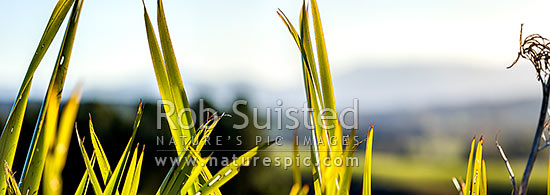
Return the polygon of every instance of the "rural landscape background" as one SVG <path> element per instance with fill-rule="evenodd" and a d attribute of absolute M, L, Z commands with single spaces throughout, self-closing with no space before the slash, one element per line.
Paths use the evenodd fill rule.
<path fill-rule="evenodd" d="M 538 117 L 541 95 L 535 72 L 527 61 L 521 61 L 512 69 L 506 69 L 517 56 L 520 23 L 525 23 L 524 32 L 550 35 L 545 9 L 550 3 L 545 1 L 363 1 L 359 0 L 341 1 L 319 0 L 333 79 L 336 101 L 339 109 L 352 106 L 354 98 L 359 100 L 359 135 L 364 136 L 370 124 L 375 124 L 373 164 L 373 194 L 456 194 L 451 177 L 464 177 L 471 138 L 482 134 L 487 141 L 484 152 L 487 164 L 489 194 L 501 194 L 510 192 L 508 174 L 493 142 L 497 135 L 519 176 L 524 165 Z M 302 107 L 305 99 L 299 53 L 275 11 L 278 7 L 289 13 L 298 13 L 301 2 L 293 0 L 177 1 L 165 0 L 166 13 L 182 76 L 191 104 L 196 106 L 200 98 L 217 110 L 231 114 L 231 104 L 238 99 L 247 100 L 249 113 L 255 107 L 264 115 L 267 107 L 275 107 L 278 99 L 284 102 L 283 107 Z M 115 159 L 121 154 L 132 125 L 140 97 L 145 101 L 144 117 L 136 141 L 147 145 L 141 192 L 151 194 L 161 182 L 168 167 L 156 167 L 154 157 L 167 147 L 157 145 L 156 136 L 170 136 L 167 130 L 156 129 L 158 91 L 143 24 L 143 10 L 141 1 L 86 0 L 79 27 L 65 89 L 70 92 L 79 82 L 83 83 L 83 101 L 76 122 L 86 128 L 89 112 L 93 118 L 96 131 L 105 148 L 109 148 L 108 158 Z M 0 83 L 0 126 L 4 125 L 26 69 L 55 1 L 23 2 L 0 1 L 0 8 Z M 292 172 L 278 167 L 244 167 L 241 173 L 221 188 L 224 193 L 286 194 L 292 185 Z M 18 147 L 27 148 L 56 55 L 55 50 L 47 53 L 42 65 L 36 73 L 29 106 Z M 222 120 L 212 135 L 283 136 L 288 146 L 294 132 L 287 129 L 258 130 L 253 128 L 236 131 L 230 127 L 239 122 L 237 117 L 227 117 Z M 76 139 L 72 139 L 64 174 L 66 178 L 76 175 L 81 176 L 85 169 Z M 538 195 L 546 190 L 546 152 L 540 154 L 528 191 Z M 352 192 L 361 192 L 361 170 L 358 166 L 351 188 Z M 271 148 L 259 155 L 288 155 L 282 146 Z M 18 152 L 13 169 L 20 170 L 26 157 Z M 65 192 L 74 192 L 77 181 L 65 180 Z M 230 156 L 239 152 L 213 152 L 213 156 Z M 298 21 L 297 14 L 288 14 L 291 20 Z M 235 150 L 251 148 L 246 143 Z M 52 45 L 58 45 L 62 38 L 57 37 Z M 207 146 L 211 150 L 221 150 L 215 146 Z M 304 176 L 312 170 L 303 168 Z M 154 2 L 145 1 L 153 8 Z"/>

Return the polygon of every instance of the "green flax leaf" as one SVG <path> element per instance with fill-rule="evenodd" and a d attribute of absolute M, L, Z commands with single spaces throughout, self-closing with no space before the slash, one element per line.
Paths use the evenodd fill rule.
<path fill-rule="evenodd" d="M 78 142 L 83 159 L 84 160 L 89 179 L 92 184 L 92 186 L 96 195 L 102 195 L 103 193 L 99 182 L 93 169 L 93 166 L 84 147 L 83 143 L 79 135 L 78 130 L 76 130 L 75 129 L 78 141 Z"/>
<path fill-rule="evenodd" d="M 58 112 L 59 104 L 61 97 L 68 67 L 72 52 L 73 45 L 79 18 L 81 11 L 83 0 L 78 0 L 73 7 L 66 31 L 63 39 L 62 44 L 46 94 L 33 135 L 24 166 L 20 182 L 20 189 L 26 193 L 33 194 L 38 192 L 41 180 L 45 162 L 50 145 L 51 139 L 55 134 L 56 126 L 50 126 L 53 124 L 48 124 L 44 125 L 46 116 L 50 116 L 47 112 Z M 55 116 L 55 121 L 51 121 L 57 123 L 57 116 Z M 47 127 L 42 131 L 43 126 Z"/>
<path fill-rule="evenodd" d="M 73 131 L 75 121 L 78 111 L 81 94 L 81 88 L 78 86 L 71 96 L 68 102 L 65 106 L 62 113 L 59 123 L 59 129 L 55 141 L 54 145 L 52 145 L 52 152 L 47 156 L 46 166 L 44 174 L 44 194 L 62 194 L 62 177 L 61 175 L 66 162 L 70 141 Z"/>
<path fill-rule="evenodd" d="M 203 186 L 199 190 L 196 195 L 204 194 L 208 194 L 219 188 L 237 174 L 242 166 L 247 166 L 250 162 L 251 158 L 257 154 L 257 152 L 265 149 L 275 142 L 276 140 L 269 142 L 255 147 L 239 157 L 232 162 L 227 166 L 223 168 L 216 174 Z"/>
<path fill-rule="evenodd" d="M 9 168 L 11 168 L 17 147 L 22 124 L 26 109 L 33 76 L 43 57 L 51 44 L 70 8 L 75 0 L 59 0 L 54 9 L 43 33 L 40 41 L 34 54 L 27 71 L 24 79 L 9 115 L 5 126 L 0 137 L 0 160 L 7 162 Z M 0 194 L 4 194 L 6 189 L 6 183 L 0 181 Z M 0 175 L 5 175 L 4 169 L 0 169 Z"/>

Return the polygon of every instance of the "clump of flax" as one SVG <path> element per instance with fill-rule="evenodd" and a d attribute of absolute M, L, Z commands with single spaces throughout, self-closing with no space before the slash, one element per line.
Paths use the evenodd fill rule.
<path fill-rule="evenodd" d="M 537 79 L 545 85 L 546 79 L 550 73 L 549 61 L 550 57 L 550 40 L 544 37 L 539 34 L 532 34 L 526 37 L 524 41 L 522 38 L 522 33 L 523 25 L 522 23 L 520 33 L 520 50 L 516 59 L 508 68 L 512 67 L 517 63 L 520 58 L 524 58 L 529 60 L 534 66 L 537 72 Z"/>

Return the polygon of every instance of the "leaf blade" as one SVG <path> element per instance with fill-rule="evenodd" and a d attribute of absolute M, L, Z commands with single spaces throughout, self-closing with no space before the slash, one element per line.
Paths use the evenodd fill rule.
<path fill-rule="evenodd" d="M 472 194 L 479 194 L 480 188 L 480 181 L 482 176 L 482 172 L 481 167 L 482 169 L 482 161 L 483 141 L 483 137 L 481 137 L 478 143 L 476 148 L 476 152 L 474 161 L 474 165 L 472 185 Z"/>
<path fill-rule="evenodd" d="M 157 18 L 159 31 L 159 35 L 161 43 L 161 47 L 163 54 L 168 77 L 171 87 L 173 99 L 179 115 L 179 112 L 184 111 L 183 113 L 184 117 L 178 119 L 178 125 L 180 128 L 184 137 L 184 143 L 188 143 L 194 135 L 195 131 L 193 120 L 191 114 L 185 109 L 190 109 L 188 101 L 184 87 L 175 55 L 171 41 L 168 29 L 162 0 L 158 0 L 157 11 Z"/>
<path fill-rule="evenodd" d="M 363 179 L 363 194 L 366 195 L 370 195 L 372 190 L 372 183 L 371 179 L 372 175 L 372 158 L 373 138 L 373 126 L 371 126 L 368 137 L 367 138 L 365 156 L 365 163 Z"/>
<path fill-rule="evenodd" d="M 112 173 L 111 168 L 107 159 L 106 155 L 102 146 L 95 132 L 94 126 L 93 124 L 91 115 L 90 114 L 89 121 L 89 128 L 91 140 L 94 151 L 94 153 L 97 158 L 98 165 L 100 169 L 100 171 L 104 186 L 108 181 Z"/>
<path fill-rule="evenodd" d="M 86 194 L 87 189 L 90 182 L 90 180 L 88 176 L 88 170 L 86 169 L 78 186 L 76 192 L 75 190 L 75 195 L 82 195 Z M 92 154 L 91 164 L 92 170 L 95 165 L 96 159 L 96 158 L 94 154 Z"/>
<path fill-rule="evenodd" d="M 172 94 L 172 88 L 170 83 L 162 54 L 149 16 L 144 2 L 143 1 L 144 11 L 144 18 L 148 43 L 155 74 L 163 105 L 164 109 L 168 114 L 167 120 L 171 131 L 172 136 L 174 140 L 176 149 L 178 154 L 183 151 L 184 143 L 182 139 L 183 134 L 181 130 L 177 124 L 177 114 L 174 114 L 178 109 L 175 104 L 174 98 Z"/>
<path fill-rule="evenodd" d="M 130 194 L 137 194 L 138 189 L 139 185 L 139 183 L 141 175 L 141 170 L 143 162 L 144 153 L 145 147 L 145 145 L 143 145 L 141 153 L 139 158 L 138 163 L 136 167 L 134 176 L 132 184 L 132 187 L 130 191 Z"/>
<path fill-rule="evenodd" d="M 12 171 L 11 171 L 7 162 L 5 162 L 3 168 L 6 174 L 1 177 L 4 177 L 6 179 L 5 183 L 6 183 L 8 190 L 9 194 L 21 195 L 21 192 L 13 175 Z"/>
<path fill-rule="evenodd" d="M 86 169 L 88 174 L 88 178 L 89 178 L 92 184 L 92 186 L 96 195 L 101 195 L 104 193 L 103 192 L 100 185 L 95 173 L 93 169 L 93 167 L 88 157 L 88 155 L 85 149 L 82 141 L 79 135 L 78 130 L 75 130 L 76 132 L 77 137 L 80 149 L 83 159 L 85 163 Z"/>
<path fill-rule="evenodd" d="M 123 195 L 129 195 L 131 190 L 136 168 L 137 162 L 137 156 L 139 145 L 139 143 L 137 147 L 136 145 L 134 152 L 133 152 L 129 167 L 125 180 L 123 187 L 122 194 Z"/>
<path fill-rule="evenodd" d="M 252 157 L 256 155 L 258 151 L 265 149 L 275 142 L 276 140 L 255 147 L 250 150 L 232 162 L 227 166 L 223 168 L 214 175 L 212 179 L 207 182 L 206 185 L 201 187 L 197 192 L 197 194 L 208 194 L 219 188 L 220 186 L 224 184 L 237 174 L 241 166 L 246 165 L 250 159 Z"/>
<path fill-rule="evenodd" d="M 67 159 L 68 149 L 74 126 L 74 123 L 78 112 L 82 89 L 79 85 L 71 96 L 64 108 L 59 122 L 59 129 L 57 135 L 55 139 L 56 140 L 52 148 L 52 153 L 48 155 L 46 162 L 46 166 L 44 174 L 44 194 L 61 194 L 62 184 L 62 177 L 61 175 Z"/>
<path fill-rule="evenodd" d="M 327 125 L 332 129 L 329 129 L 329 133 L 332 138 L 332 136 L 336 137 L 335 144 L 331 144 L 336 151 L 341 151 L 342 147 L 342 141 L 341 143 L 342 134 L 342 130 L 337 119 L 335 100 L 333 87 L 328 58 L 322 25 L 319 12 L 318 6 L 316 0 L 311 0 L 312 14 L 315 36 L 319 69 L 324 106 L 330 112 L 326 115 L 327 121 Z"/>
<path fill-rule="evenodd" d="M 486 165 L 485 160 L 482 160 L 481 174 L 480 183 L 480 195 L 487 195 L 487 180 Z"/>
<path fill-rule="evenodd" d="M 472 140 L 471 144 L 470 151 L 468 159 L 467 172 L 465 186 L 463 190 L 464 193 L 469 194 L 470 194 L 472 183 L 472 178 L 473 166 L 476 142 L 475 141 L 475 136 Z"/>
<path fill-rule="evenodd" d="M 55 127 L 42 130 L 44 123 L 44 118 L 48 115 L 48 112 L 58 112 L 59 106 L 69 62 L 71 57 L 74 41 L 82 7 L 83 0 L 78 0 L 73 7 L 66 31 L 63 39 L 62 44 L 46 94 L 33 135 L 32 141 L 28 151 L 26 160 L 22 172 L 20 188 L 32 194 L 37 193 L 39 188 L 44 166 L 44 162 L 47 156 L 47 152 L 50 146 L 50 136 L 54 136 Z M 39 155 L 33 155 L 36 150 Z M 55 122 L 57 122 L 57 116 L 55 116 Z M 43 134 L 46 138 L 40 138 Z M 43 149 L 39 152 L 37 149 Z"/>
<path fill-rule="evenodd" d="M 0 159 L 5 160 L 10 168 L 11 168 L 17 147 L 22 124 L 28 101 L 28 97 L 30 90 L 33 76 L 44 55 L 49 48 L 62 23 L 74 1 L 75 0 L 60 0 L 54 8 L 35 52 L 28 68 L 24 79 L 9 115 L 6 124 L 0 137 Z M 4 194 L 6 185 L 4 182 L 0 182 L 0 194 Z M 4 169 L 0 169 L 0 175 L 5 175 Z"/>
<path fill-rule="evenodd" d="M 116 166 L 111 176 L 108 181 L 104 192 L 105 194 L 109 194 L 118 193 L 118 188 L 121 182 L 122 178 L 122 174 L 124 171 L 129 155 L 130 149 L 133 144 L 143 113 L 143 105 L 141 99 L 140 102 L 134 123 L 133 128 L 132 134 L 123 153 Z"/>

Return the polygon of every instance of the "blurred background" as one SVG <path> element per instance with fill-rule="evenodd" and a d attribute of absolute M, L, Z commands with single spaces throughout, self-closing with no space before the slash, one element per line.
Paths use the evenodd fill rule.
<path fill-rule="evenodd" d="M 409 1 L 354 0 L 338 1 L 318 0 L 331 68 L 338 109 L 353 106 L 353 99 L 359 99 L 359 135 L 364 136 L 369 125 L 375 123 L 373 185 L 376 194 L 456 194 L 451 177 L 465 177 L 467 156 L 472 137 L 483 135 L 486 140 L 484 153 L 488 162 L 489 193 L 500 194 L 510 192 L 508 175 L 494 145 L 496 134 L 511 160 L 516 175 L 521 175 L 538 118 L 541 95 L 541 88 L 532 65 L 523 59 L 511 69 L 506 69 L 515 59 L 518 51 L 520 23 L 525 23 L 524 34 L 538 33 L 550 37 L 550 27 L 546 22 L 548 1 L 536 0 L 517 1 L 431 0 Z M 275 106 L 280 99 L 285 107 L 301 107 L 305 101 L 299 52 L 286 28 L 275 12 L 280 7 L 292 21 L 297 22 L 301 0 L 234 0 L 186 1 L 164 0 L 165 11 L 185 87 L 191 103 L 196 106 L 201 98 L 213 109 L 230 113 L 233 100 L 245 99 L 250 103 L 241 109 L 250 114 L 255 107 L 266 121 L 266 108 Z M 162 131 L 156 128 L 156 105 L 159 95 L 148 48 L 143 19 L 143 8 L 140 0 L 88 0 L 84 4 L 65 87 L 64 100 L 79 81 L 84 84 L 83 100 L 77 121 L 81 132 L 87 132 L 88 112 L 92 115 L 96 130 L 111 161 L 118 159 L 128 137 L 140 97 L 146 102 L 144 119 L 140 128 L 138 141 L 147 147 L 141 191 L 146 194 L 157 188 L 169 167 L 156 167 L 154 156 L 175 155 L 161 151 L 171 146 L 157 146 L 156 137 L 169 134 L 164 123 Z M 56 1 L 0 1 L 0 125 L 4 125 L 29 63 Z M 292 181 L 291 172 L 280 167 L 257 167 L 245 167 L 238 176 L 221 189 L 225 193 L 284 194 L 289 192 Z M 14 170 L 21 170 L 42 99 L 49 81 L 61 39 L 60 32 L 35 74 L 31 95 L 31 101 L 21 135 Z M 258 130 L 253 128 L 233 130 L 231 125 L 240 123 L 238 117 L 223 118 L 213 135 L 239 135 L 250 138 L 257 136 L 283 136 L 287 147 L 293 132 L 287 129 Z M 65 172 L 65 192 L 72 193 L 76 187 L 71 178 L 80 178 L 85 169 L 74 136 Z M 536 194 L 545 191 L 546 153 L 542 153 L 535 168 L 529 191 Z M 361 167 L 357 167 L 352 190 L 361 190 Z M 249 149 L 255 143 L 247 142 L 239 146 L 230 141 L 225 145 L 237 149 Z M 149 14 L 156 17 L 156 2 L 147 0 Z M 286 155 L 275 147 L 261 156 Z M 232 156 L 240 152 L 213 152 L 217 156 Z M 303 168 L 304 177 L 310 175 L 311 170 Z M 209 146 L 211 150 L 220 150 L 215 146 Z"/>

